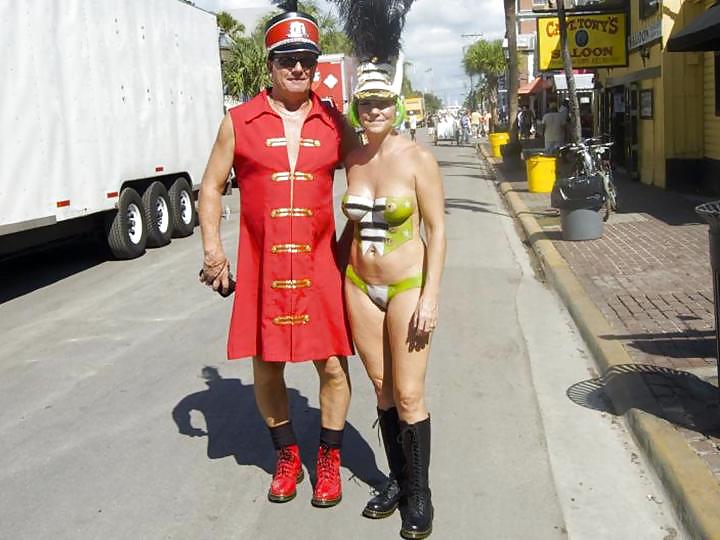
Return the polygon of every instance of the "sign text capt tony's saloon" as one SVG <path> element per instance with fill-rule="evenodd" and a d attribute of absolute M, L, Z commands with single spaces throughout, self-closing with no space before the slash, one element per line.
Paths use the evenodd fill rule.
<path fill-rule="evenodd" d="M 627 49 L 626 40 L 627 36 L 626 15 L 622 13 L 583 15 L 571 16 L 567 18 L 568 28 L 568 46 L 574 69 L 627 66 Z M 560 49 L 560 33 L 559 22 L 557 18 L 550 17 L 537 19 L 538 31 L 539 66 L 542 71 L 563 69 L 562 53 Z"/>

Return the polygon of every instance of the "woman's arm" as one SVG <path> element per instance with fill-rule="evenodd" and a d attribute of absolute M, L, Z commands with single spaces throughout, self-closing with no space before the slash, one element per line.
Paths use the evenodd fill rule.
<path fill-rule="evenodd" d="M 445 261 L 446 249 L 446 241 L 444 217 L 445 213 L 445 203 L 442 177 L 436 160 L 429 151 L 420 148 L 418 162 L 416 168 L 416 194 L 420 215 L 423 221 L 427 245 L 427 256 L 425 281 L 415 314 L 415 326 L 419 332 L 431 332 L 437 324 L 438 310 L 438 302 L 440 283 Z"/>
<path fill-rule="evenodd" d="M 222 211 L 222 205 L 221 200 L 227 179 L 233 163 L 235 140 L 231 117 L 228 112 L 221 123 L 200 187 L 198 206 L 199 221 L 201 229 L 203 246 L 203 281 L 215 290 L 221 287 L 225 292 L 229 286 L 229 265 L 222 244 L 220 234 L 220 223 Z"/>

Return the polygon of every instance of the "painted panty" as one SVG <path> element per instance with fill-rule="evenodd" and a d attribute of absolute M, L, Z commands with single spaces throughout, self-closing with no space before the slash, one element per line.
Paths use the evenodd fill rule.
<path fill-rule="evenodd" d="M 368 284 L 357 274 L 352 266 L 348 264 L 345 274 L 351 282 L 365 293 L 380 309 L 384 311 L 392 298 L 396 295 L 404 291 L 416 288 L 422 288 L 424 281 L 424 276 L 420 274 L 406 278 L 396 283 L 384 285 Z"/>

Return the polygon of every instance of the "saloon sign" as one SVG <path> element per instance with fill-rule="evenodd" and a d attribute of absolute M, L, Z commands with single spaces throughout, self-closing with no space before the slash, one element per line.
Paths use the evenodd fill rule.
<path fill-rule="evenodd" d="M 568 46 L 572 62 L 573 68 L 593 68 L 627 66 L 627 37 L 626 16 L 623 12 L 611 14 L 581 15 L 567 17 L 568 31 Z M 560 31 L 558 18 L 537 18 L 538 31 L 539 69 L 544 71 L 564 69 L 560 44 Z"/>

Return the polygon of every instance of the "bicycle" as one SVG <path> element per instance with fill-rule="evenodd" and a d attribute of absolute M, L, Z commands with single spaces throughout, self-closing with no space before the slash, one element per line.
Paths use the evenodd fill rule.
<path fill-rule="evenodd" d="M 559 157 L 568 152 L 572 152 L 575 157 L 574 163 L 575 167 L 574 172 L 575 177 L 600 175 L 602 182 L 605 199 L 605 216 L 603 220 L 607 221 L 611 212 L 617 212 L 617 189 L 613 180 L 613 176 L 609 153 L 614 142 L 603 143 L 601 137 L 595 137 L 582 140 L 577 143 L 570 143 L 557 149 Z"/>

